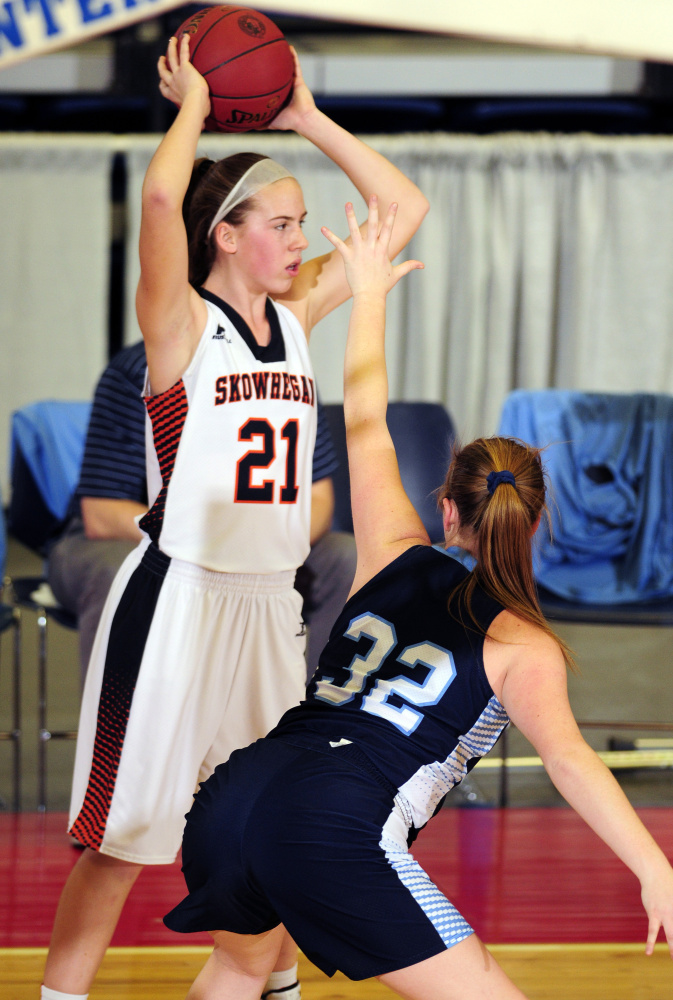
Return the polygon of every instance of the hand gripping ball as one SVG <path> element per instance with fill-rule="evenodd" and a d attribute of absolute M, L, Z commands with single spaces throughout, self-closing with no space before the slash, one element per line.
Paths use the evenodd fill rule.
<path fill-rule="evenodd" d="M 206 130 L 222 132 L 245 132 L 263 127 L 272 121 L 290 97 L 294 80 L 294 62 L 290 48 L 283 34 L 269 17 L 250 8 L 233 5 L 221 5 L 206 8 L 196 13 L 182 24 L 176 33 L 178 41 L 185 32 L 190 35 L 190 61 L 208 82 L 211 98 L 211 111 L 205 123 Z"/>

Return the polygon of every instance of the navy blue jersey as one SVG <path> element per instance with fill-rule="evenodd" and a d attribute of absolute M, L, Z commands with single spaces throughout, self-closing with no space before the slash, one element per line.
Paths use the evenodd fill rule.
<path fill-rule="evenodd" d="M 333 628 L 304 702 L 285 715 L 270 736 L 305 745 L 316 737 L 316 749 L 327 740 L 332 748 L 341 740 L 355 744 L 400 791 L 411 808 L 410 825 L 418 829 L 431 817 L 443 797 L 495 743 L 509 719 L 488 683 L 483 664 L 484 633 L 503 607 L 476 587 L 471 606 L 478 625 L 463 612 L 464 624 L 459 623 L 455 607 L 449 608 L 449 598 L 456 585 L 467 576 L 467 570 L 453 558 L 432 547 L 419 545 L 408 549 L 349 599 Z"/>

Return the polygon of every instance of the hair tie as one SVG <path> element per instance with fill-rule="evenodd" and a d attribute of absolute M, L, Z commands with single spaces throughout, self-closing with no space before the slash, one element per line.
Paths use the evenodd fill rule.
<path fill-rule="evenodd" d="M 514 475 L 508 470 L 503 470 L 501 471 L 492 471 L 487 477 L 487 488 L 490 495 L 494 493 L 496 488 L 503 483 L 509 484 L 515 487 L 516 483 Z"/>

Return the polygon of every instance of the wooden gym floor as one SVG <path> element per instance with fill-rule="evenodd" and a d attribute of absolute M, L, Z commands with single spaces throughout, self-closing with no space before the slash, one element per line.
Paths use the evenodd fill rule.
<path fill-rule="evenodd" d="M 471 922 L 501 964 L 532 1000 L 670 1000 L 673 996 L 673 964 L 663 943 L 651 959 L 644 956 L 646 925 L 637 882 L 571 810 L 562 808 L 526 809 L 459 808 L 443 810 L 417 840 L 414 853 L 445 892 Z M 66 818 L 62 813 L 0 815 L 0 1000 L 36 1000 L 49 932 L 60 888 L 78 853 L 64 833 Z M 164 1000 L 182 999 L 208 952 L 206 935 L 193 935 L 188 942 L 164 928 L 160 918 L 183 894 L 179 865 L 146 869 L 132 893 L 90 1000 L 133 1000 L 148 997 Z M 302 959 L 303 1000 L 383 1000 L 394 995 L 374 981 L 353 984 L 339 975 L 330 981 Z M 669 856 L 673 856 L 673 810 L 669 808 L 639 809 L 640 815 Z"/>

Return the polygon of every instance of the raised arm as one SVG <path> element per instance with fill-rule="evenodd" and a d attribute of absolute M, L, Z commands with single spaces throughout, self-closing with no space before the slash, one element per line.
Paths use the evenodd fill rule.
<path fill-rule="evenodd" d="M 182 215 L 182 204 L 189 184 L 198 142 L 210 103 L 207 83 L 189 62 L 189 37 L 185 34 L 179 42 L 173 37 L 169 43 L 167 56 L 159 59 L 160 90 L 163 95 L 179 106 L 179 112 L 150 162 L 143 185 L 139 252 L 141 271 L 136 300 L 138 320 L 145 342 L 152 393 L 162 392 L 175 383 L 189 363 L 206 319 L 206 306 L 189 283 L 187 236 Z"/>
<path fill-rule="evenodd" d="M 386 422 L 388 387 L 385 359 L 385 309 L 387 293 L 403 275 L 424 265 L 412 260 L 393 266 L 390 261 L 389 244 L 397 207 L 392 204 L 379 233 L 378 201 L 375 195 L 370 197 L 368 223 L 359 231 L 352 204 L 345 206 L 350 236 L 346 243 L 325 228 L 322 232 L 335 246 L 343 259 L 353 298 L 344 366 L 344 405 L 354 530 L 357 549 L 357 565 L 353 593 L 410 545 L 417 543 L 430 544 L 422 523 L 403 489 L 394 447 Z"/>
<path fill-rule="evenodd" d="M 314 100 L 303 79 L 298 59 L 293 49 L 295 60 L 295 83 L 292 101 L 271 124 L 270 129 L 291 129 L 310 141 L 344 171 L 367 204 L 375 192 L 381 205 L 396 203 L 399 207 L 388 251 L 392 259 L 405 247 L 420 225 L 429 207 L 428 201 L 416 185 L 386 158 L 334 122 L 316 108 Z M 308 261 L 303 265 L 285 302 L 297 312 L 305 308 L 305 316 L 299 316 L 308 332 L 319 320 L 349 297 L 350 289 L 338 254 L 331 253 Z"/>
<path fill-rule="evenodd" d="M 646 952 L 651 955 L 659 930 L 663 926 L 673 958 L 673 870 L 665 856 L 637 815 L 612 774 L 580 734 L 568 701 L 565 664 L 559 647 L 553 639 L 504 611 L 488 632 L 498 641 L 485 650 L 484 662 L 488 673 L 490 668 L 489 657 L 510 656 L 514 662 L 506 670 L 499 696 L 512 721 L 537 750 L 552 781 L 563 797 L 636 876 L 641 883 L 641 897 L 649 919 Z"/>

